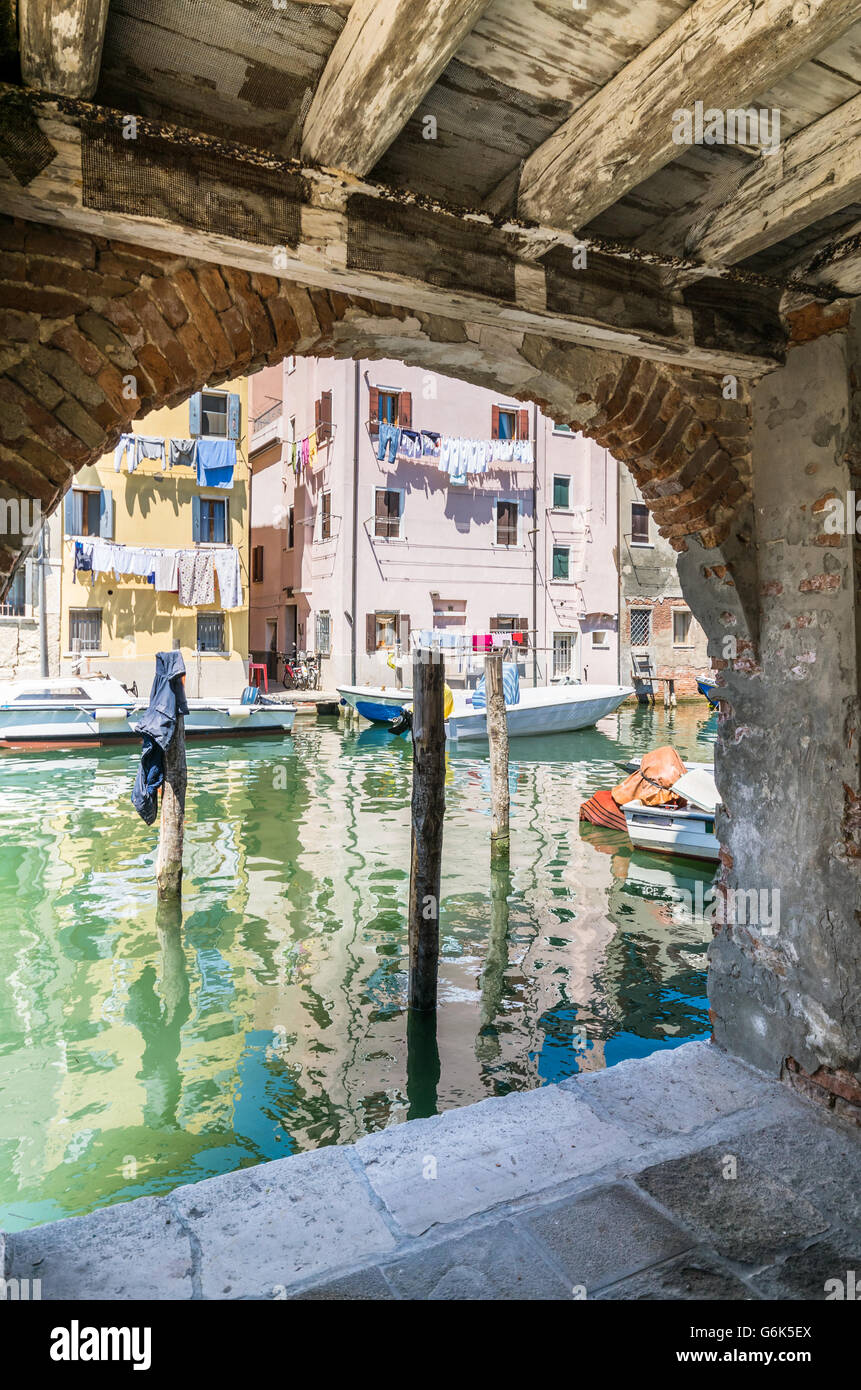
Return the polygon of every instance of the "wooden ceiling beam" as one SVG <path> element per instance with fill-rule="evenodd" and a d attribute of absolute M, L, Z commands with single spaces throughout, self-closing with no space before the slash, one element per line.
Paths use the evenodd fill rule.
<path fill-rule="evenodd" d="M 680 241 L 685 255 L 709 265 L 736 263 L 796 233 L 861 198 L 861 94 L 790 137 L 775 155 L 761 156 L 715 209 L 704 203 L 682 214 L 687 233 L 680 236 L 674 219 L 667 219 L 657 231 L 656 248 L 665 232 L 671 242 Z"/>
<path fill-rule="evenodd" d="M 804 0 L 796 5 L 783 0 L 697 0 L 683 15 L 580 108 L 524 162 L 518 196 L 518 215 L 571 231 L 581 228 L 618 199 L 678 156 L 687 146 L 673 141 L 681 126 L 673 118 L 677 111 L 693 112 L 698 101 L 703 109 L 738 110 L 836 39 L 861 17 L 861 0 Z"/>
<path fill-rule="evenodd" d="M 486 0 L 355 0 L 318 84 L 304 123 L 301 151 L 303 159 L 362 175 L 368 173 L 400 132 L 490 1 Z"/>
<path fill-rule="evenodd" d="M 90 98 L 97 87 L 110 0 L 19 0 L 19 43 L 22 74 L 25 84 L 35 89 L 75 98 Z"/>
<path fill-rule="evenodd" d="M 396 305 L 459 321 L 749 378 L 771 370 L 783 359 L 787 338 L 779 314 L 783 285 L 749 276 L 728 282 L 708 272 L 692 286 L 685 275 L 650 258 L 589 246 L 586 257 L 563 244 L 536 260 L 523 253 L 548 231 L 451 208 L 350 175 L 277 158 L 140 117 L 135 140 L 123 140 L 123 114 L 81 102 L 46 98 L 34 99 L 35 119 L 54 152 L 51 162 L 23 186 L 0 162 L 0 208 L 9 215 L 118 239 Z"/>

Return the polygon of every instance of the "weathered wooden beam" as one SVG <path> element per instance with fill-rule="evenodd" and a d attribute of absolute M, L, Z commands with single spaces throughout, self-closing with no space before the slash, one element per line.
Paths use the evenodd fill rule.
<path fill-rule="evenodd" d="M 93 95 L 97 87 L 110 0 L 19 0 L 19 37 L 21 68 L 25 84 L 36 89 L 71 97 L 87 98 Z"/>
<path fill-rule="evenodd" d="M 491 860 L 506 859 L 510 850 L 510 827 L 509 746 L 507 720 L 503 684 L 503 656 L 499 653 L 486 655 L 485 663 L 486 718 L 490 758 L 491 823 Z"/>
<path fill-rule="evenodd" d="M 520 215 L 572 231 L 582 227 L 635 186 L 678 156 L 686 146 L 674 142 L 674 113 L 702 103 L 704 108 L 738 110 L 837 38 L 861 17 L 861 0 L 809 0 L 797 5 L 783 0 L 698 0 L 566 122 L 524 162 L 517 205 Z"/>
<path fill-rule="evenodd" d="M 409 968 L 408 1001 L 411 1009 L 426 1010 L 436 1008 L 439 947 L 439 912 L 445 795 L 444 665 L 438 653 L 415 652 L 413 664 L 413 780 L 411 806 L 411 859 L 409 897 Z"/>
<path fill-rule="evenodd" d="M 304 124 L 301 150 L 303 159 L 361 174 L 369 172 L 408 120 L 488 4 L 489 0 L 396 0 L 356 0 L 318 84 Z"/>
<path fill-rule="evenodd" d="M 187 765 L 183 715 L 177 714 L 175 731 L 164 756 L 164 780 L 162 794 L 160 831 L 156 867 L 158 896 L 162 899 L 178 898 L 181 894 L 185 804 L 187 787 Z"/>
<path fill-rule="evenodd" d="M 779 242 L 861 198 L 861 94 L 787 139 L 777 155 L 761 157 L 718 207 L 707 211 L 703 206 L 685 211 L 684 218 L 689 230 L 683 240 L 684 252 L 708 264 L 733 264 Z M 668 221 L 662 227 L 672 238 L 672 223 Z"/>
<path fill-rule="evenodd" d="M 128 117 L 87 103 L 31 97 L 38 123 L 55 152 L 52 162 L 23 188 L 0 168 L 0 210 L 14 216 L 124 240 L 466 322 L 745 377 L 771 370 L 782 360 L 786 341 L 777 314 L 783 286 L 763 281 L 751 314 L 735 284 L 704 286 L 709 312 L 699 313 L 696 294 L 674 268 L 665 269 L 645 256 L 606 253 L 573 236 L 547 254 L 548 230 L 453 209 L 363 180 L 219 142 L 156 122 L 136 119 L 133 138 L 126 138 Z M 722 296 L 728 313 L 714 312 Z"/>

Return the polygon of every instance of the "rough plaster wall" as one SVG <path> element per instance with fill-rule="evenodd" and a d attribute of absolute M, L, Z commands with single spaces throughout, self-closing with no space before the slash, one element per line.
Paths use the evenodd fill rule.
<path fill-rule="evenodd" d="M 753 396 L 753 486 L 759 595 L 759 658 L 743 643 L 737 658 L 723 663 L 730 711 L 721 721 L 716 760 L 718 782 L 726 809 L 718 824 L 726 888 L 780 890 L 779 927 L 773 933 L 762 922 L 726 925 L 716 932 L 710 954 L 710 994 L 716 1041 L 774 1074 L 790 1056 L 810 1074 L 821 1067 L 861 1072 L 861 851 L 858 832 L 859 746 L 858 616 L 855 562 L 857 540 L 824 532 L 823 497 L 846 497 L 859 444 L 850 427 L 850 395 L 861 362 L 858 312 L 850 335 L 832 335 L 793 350 L 785 368 L 762 381 Z M 708 555 L 691 550 L 679 567 L 693 606 L 700 605 L 711 633 L 744 631 L 745 621 L 737 597 L 710 568 Z"/>

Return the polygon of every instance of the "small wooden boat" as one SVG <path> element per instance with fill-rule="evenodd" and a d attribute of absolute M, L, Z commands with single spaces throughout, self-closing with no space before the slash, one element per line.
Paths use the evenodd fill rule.
<path fill-rule="evenodd" d="M 618 805 L 609 789 L 604 789 L 594 794 L 580 809 L 581 819 L 612 829 L 624 829 L 633 845 L 639 849 L 714 862 L 718 860 L 720 847 L 714 825 L 719 799 L 712 768 L 702 763 L 684 763 L 674 754 L 677 769 L 680 764 L 684 773 L 665 786 L 668 800 L 661 804 L 646 804 L 638 797 Z M 632 773 L 640 771 L 640 762 L 621 762 L 619 766 Z"/>

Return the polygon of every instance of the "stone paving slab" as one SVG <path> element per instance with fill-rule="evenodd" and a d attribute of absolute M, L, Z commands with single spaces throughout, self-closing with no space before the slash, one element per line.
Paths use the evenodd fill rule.
<path fill-rule="evenodd" d="M 619 1184 L 539 1208 L 519 1218 L 525 1227 L 551 1252 L 559 1266 L 565 1270 L 569 1285 L 583 1288 L 587 1297 L 596 1289 L 679 1254 L 693 1246 L 694 1239 L 646 1202 L 640 1195 Z"/>
<path fill-rule="evenodd" d="M 501 1301 L 570 1300 L 571 1289 L 558 1271 L 550 1265 L 538 1246 L 509 1222 L 503 1221 L 458 1238 L 447 1240 L 395 1263 L 382 1266 L 389 1283 L 402 1298 L 410 1300 L 490 1300 Z"/>
<path fill-rule="evenodd" d="M 694 1251 L 689 1254 L 643 1272 L 597 1292 L 594 1298 L 603 1301 L 757 1301 L 757 1296 L 738 1277 L 702 1251 Z"/>
<path fill-rule="evenodd" d="M 461 1220 L 495 1205 L 636 1156 L 639 1146 L 619 1125 L 598 1117 L 587 1105 L 556 1086 L 489 1100 L 425 1120 L 415 1121 L 365 1137 L 355 1145 L 369 1181 L 404 1232 L 418 1236 L 434 1225 Z"/>
<path fill-rule="evenodd" d="M 170 1199 L 182 1219 L 196 1250 L 196 1276 L 199 1295 L 204 1298 L 272 1298 L 298 1281 L 329 1271 L 350 1260 L 355 1263 L 391 1252 L 396 1243 L 367 1186 L 348 1161 L 343 1149 L 331 1147 L 279 1160 L 179 1188 Z"/>
<path fill-rule="evenodd" d="M 810 1239 L 828 1229 L 828 1220 L 807 1200 L 748 1160 L 738 1161 L 735 1177 L 728 1162 L 732 1157 L 724 1146 L 716 1146 L 645 1169 L 636 1176 L 636 1183 L 677 1218 L 701 1235 L 718 1253 L 731 1260 L 755 1266 L 764 1265 L 801 1240 Z"/>
<path fill-rule="evenodd" d="M 25 1230 L 7 1238 L 10 1247 L 7 1274 L 18 1278 L 41 1279 L 42 1300 L 85 1299 L 191 1299 L 193 1290 L 193 1259 L 190 1241 L 181 1224 L 164 1199 L 141 1198 L 129 1203 L 110 1207 L 85 1216 L 73 1218 Z"/>
<path fill-rule="evenodd" d="M 861 1296 L 861 1239 L 853 1243 L 841 1240 L 837 1244 L 825 1239 L 790 1255 L 784 1260 L 753 1276 L 751 1282 L 767 1299 L 825 1301 L 827 1297 L 838 1298 L 841 1294 L 832 1281 L 840 1281 L 844 1301 L 851 1288 L 856 1299 Z"/>
<path fill-rule="evenodd" d="M 236 1298 L 382 1301 L 575 1298 L 622 1299 L 741 1299 L 821 1297 L 825 1279 L 861 1273 L 860 1191 L 861 1132 L 770 1079 L 700 1043 L 687 1045 L 575 1081 L 496 1099 L 368 1136 L 356 1145 L 305 1153 L 180 1188 L 163 1199 L 146 1198 L 6 1236 L 5 1277 L 41 1278 L 43 1298 Z M 737 1178 L 724 1177 L 727 1158 L 737 1163 Z"/>
<path fill-rule="evenodd" d="M 627 1127 L 638 1126 L 653 1136 L 662 1133 L 688 1133 L 724 1117 L 776 1099 L 773 1083 L 743 1068 L 712 1045 L 704 1042 L 695 1042 L 653 1054 L 649 1058 L 649 1085 L 644 1087 L 641 1060 L 622 1061 L 606 1071 L 577 1076 L 561 1083 L 562 1088 L 592 1104 L 600 1114 L 624 1114 Z M 793 1097 L 786 1095 L 786 1105 L 791 1108 Z"/>

